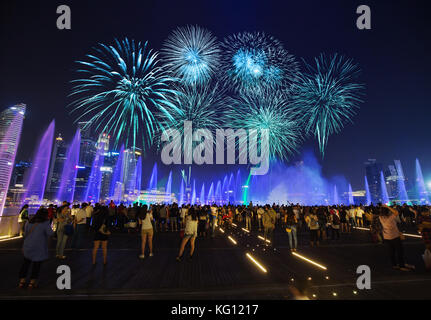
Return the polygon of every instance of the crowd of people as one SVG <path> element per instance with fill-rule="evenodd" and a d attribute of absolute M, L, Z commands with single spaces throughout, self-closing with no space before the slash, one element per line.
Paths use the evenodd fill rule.
<path fill-rule="evenodd" d="M 298 246 L 298 233 L 308 233 L 310 246 L 319 246 L 322 241 L 340 241 L 340 234 L 350 234 L 355 227 L 368 228 L 373 242 L 379 243 L 386 242 L 390 251 L 391 262 L 394 268 L 404 271 L 408 271 L 414 268 L 405 263 L 402 241 L 402 233 L 407 229 L 416 229 L 422 236 L 427 250 L 431 250 L 431 225 L 430 206 L 388 206 L 384 205 L 358 206 L 316 206 L 286 205 L 255 205 L 251 202 L 247 205 L 202 205 L 155 204 L 149 205 L 136 203 L 127 207 L 121 202 L 118 206 L 112 201 L 108 204 L 97 203 L 93 205 L 86 203 L 72 205 L 64 201 L 61 206 L 50 205 L 46 208 L 41 207 L 33 217 L 29 217 L 28 205 L 24 205 L 19 214 L 19 221 L 24 240 L 24 262 L 19 274 L 20 279 L 19 287 L 25 286 L 27 273 L 31 264 L 33 265 L 29 287 L 36 287 L 41 263 L 48 258 L 48 238 L 54 236 L 56 240 L 56 259 L 66 260 L 64 253 L 68 238 L 72 237 L 71 248 L 80 249 L 83 237 L 91 232 L 93 237 L 92 264 L 96 265 L 98 249 L 102 246 L 103 264 L 107 264 L 107 251 L 108 241 L 112 232 L 140 232 L 142 244 L 139 259 L 145 259 L 147 246 L 151 258 L 153 254 L 153 236 L 155 232 L 178 232 L 182 238 L 176 260 L 182 261 L 187 243 L 190 243 L 189 260 L 194 256 L 196 238 L 214 237 L 217 226 L 229 228 L 236 222 L 246 229 L 262 232 L 264 237 L 271 246 L 275 247 L 274 230 L 277 228 L 287 235 L 287 241 L 292 251 L 296 251 Z"/>

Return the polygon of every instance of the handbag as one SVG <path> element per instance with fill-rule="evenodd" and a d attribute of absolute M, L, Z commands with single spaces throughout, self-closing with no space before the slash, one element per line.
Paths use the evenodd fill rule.
<path fill-rule="evenodd" d="M 98 232 L 99 232 L 104 235 L 110 235 L 111 233 L 108 229 L 106 225 L 104 224 L 99 228 Z"/>
<path fill-rule="evenodd" d="M 286 227 L 286 232 L 290 233 L 292 230 L 291 228 Z"/>
<path fill-rule="evenodd" d="M 73 235 L 74 231 L 74 228 L 72 224 L 66 224 L 64 227 L 64 234 L 68 236 L 69 236 Z"/>

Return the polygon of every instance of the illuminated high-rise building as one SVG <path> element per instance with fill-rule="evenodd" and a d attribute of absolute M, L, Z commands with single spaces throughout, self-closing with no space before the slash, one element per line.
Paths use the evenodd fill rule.
<path fill-rule="evenodd" d="M 25 104 L 18 104 L 7 109 L 0 113 L 0 215 L 3 215 L 3 213 L 9 185 L 21 134 L 23 121 L 25 116 L 26 106 Z"/>
<path fill-rule="evenodd" d="M 376 159 L 368 159 L 368 160 L 365 164 L 366 176 L 368 181 L 370 194 L 371 196 L 371 201 L 375 204 L 381 202 L 382 202 L 381 188 L 381 184 L 380 173 L 383 169 L 383 168 L 382 164 L 377 162 Z"/>
<path fill-rule="evenodd" d="M 50 166 L 46 190 L 52 199 L 56 196 L 59 189 L 61 176 L 65 160 L 66 160 L 67 145 L 65 143 L 60 133 L 59 135 L 55 140 L 51 157 Z"/>

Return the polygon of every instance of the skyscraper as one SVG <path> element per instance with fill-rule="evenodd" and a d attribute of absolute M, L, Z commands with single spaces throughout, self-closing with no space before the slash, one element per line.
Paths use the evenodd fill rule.
<path fill-rule="evenodd" d="M 24 118 L 26 109 L 26 104 L 18 104 L 3 111 L 0 115 L 0 215 L 3 215 L 3 212 L 8 189 L 18 147 Z"/>
<path fill-rule="evenodd" d="M 49 198 L 54 199 L 59 189 L 60 182 L 62 171 L 66 157 L 67 146 L 64 141 L 60 134 L 55 140 L 55 141 L 51 158 L 50 166 L 47 184 L 47 188 L 46 189 L 49 195 L 48 199 Z"/>
<path fill-rule="evenodd" d="M 365 167 L 367 179 L 368 181 L 371 198 L 371 200 L 374 204 L 378 203 L 382 201 L 380 177 L 380 171 L 383 171 L 383 167 L 382 164 L 377 162 L 376 159 L 367 159 L 369 160 L 365 163 Z"/>
<path fill-rule="evenodd" d="M 399 191 L 398 190 L 398 174 L 396 169 L 394 165 L 389 165 L 387 170 L 384 172 L 389 198 L 391 200 L 396 199 L 398 196 Z"/>

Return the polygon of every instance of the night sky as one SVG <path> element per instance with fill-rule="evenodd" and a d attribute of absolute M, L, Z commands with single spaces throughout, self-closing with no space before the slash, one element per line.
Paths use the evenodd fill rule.
<path fill-rule="evenodd" d="M 203 1 L 114 1 L 18 1 L 2 0 L 0 6 L 1 19 L 0 24 L 0 110 L 23 101 L 28 107 L 17 160 L 30 159 L 37 141 L 52 119 L 56 119 L 56 133 L 60 132 L 70 141 L 76 128 L 65 107 L 72 101 L 68 97 L 71 87 L 69 83 L 74 77 L 75 60 L 82 59 L 98 42 L 111 43 L 115 37 L 127 36 L 142 41 L 148 40 L 152 48 L 159 49 L 171 31 L 178 26 L 196 24 L 210 30 L 221 40 L 230 34 L 245 31 L 263 31 L 279 39 L 292 54 L 309 62 L 320 53 L 339 53 L 354 59 L 362 71 L 360 81 L 366 85 L 366 95 L 358 113 L 353 119 L 354 124 L 348 124 L 341 133 L 330 137 L 322 167 L 326 176 L 341 174 L 352 182 L 353 189 L 363 189 L 364 163 L 368 158 L 374 158 L 387 165 L 400 158 L 405 174 L 413 180 L 415 159 L 419 158 L 426 181 L 431 179 L 431 158 L 429 124 L 431 113 L 431 69 L 430 54 L 431 14 L 429 1 L 361 1 L 339 0 L 312 1 L 308 0 L 258 1 L 221 0 Z M 356 25 L 356 8 L 362 4 L 370 5 L 372 15 L 372 30 L 357 30 Z M 70 5 L 72 13 L 72 30 L 58 30 L 56 8 L 63 4 Z M 310 149 L 318 152 L 317 142 L 311 138 L 301 150 Z"/>

